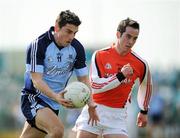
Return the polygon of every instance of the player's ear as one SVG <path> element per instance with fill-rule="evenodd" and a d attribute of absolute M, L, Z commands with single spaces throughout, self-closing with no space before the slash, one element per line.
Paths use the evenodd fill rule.
<path fill-rule="evenodd" d="M 121 34 L 119 31 L 117 31 L 116 36 L 118 39 L 120 38 Z"/>
<path fill-rule="evenodd" d="M 55 24 L 54 31 L 57 32 L 59 31 L 59 26 L 57 22 Z"/>

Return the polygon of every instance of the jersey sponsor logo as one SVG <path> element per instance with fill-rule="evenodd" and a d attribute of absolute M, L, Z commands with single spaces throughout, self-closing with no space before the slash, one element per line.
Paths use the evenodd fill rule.
<path fill-rule="evenodd" d="M 57 52 L 53 57 L 52 55 L 47 57 L 47 63 L 45 60 L 46 64 L 45 62 L 46 66 L 45 64 L 46 68 L 45 69 L 45 74 L 49 76 L 61 75 L 66 74 L 72 71 L 72 70 L 74 66 L 74 59 L 75 61 L 73 54 L 70 53 L 67 55 L 63 53 L 59 52 Z"/>
<path fill-rule="evenodd" d="M 48 71 L 45 73 L 48 75 L 52 75 L 53 76 L 57 75 L 61 75 L 71 71 L 73 67 L 73 63 L 71 62 L 70 62 L 67 67 L 58 68 L 58 66 L 56 65 L 47 69 Z"/>
<path fill-rule="evenodd" d="M 62 75 L 71 71 L 74 65 L 74 63 L 73 56 L 71 55 L 69 55 L 65 61 L 66 62 L 62 63 L 61 63 L 61 65 L 61 66 L 58 66 L 56 61 L 53 66 L 52 64 L 51 66 L 47 68 L 46 74 L 49 75 L 53 76 L 58 75 Z M 57 57 L 58 62 L 61 62 L 61 61 L 61 57 L 59 58 L 58 56 L 62 56 L 62 53 L 61 55 L 60 53 Z M 49 57 L 48 60 L 48 61 L 52 61 L 53 59 Z M 63 67 L 62 65 L 62 64 L 63 64 Z"/>

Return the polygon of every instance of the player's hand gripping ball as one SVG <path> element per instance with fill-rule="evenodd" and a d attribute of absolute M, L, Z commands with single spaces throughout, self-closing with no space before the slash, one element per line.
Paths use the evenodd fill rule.
<path fill-rule="evenodd" d="M 68 91 L 64 94 L 64 98 L 68 100 L 72 101 L 72 102 L 75 107 L 76 108 L 80 108 L 84 106 L 85 106 L 88 101 L 90 97 L 90 90 L 87 85 L 81 82 L 73 82 L 68 85 L 66 85 L 68 86 L 64 89 Z"/>

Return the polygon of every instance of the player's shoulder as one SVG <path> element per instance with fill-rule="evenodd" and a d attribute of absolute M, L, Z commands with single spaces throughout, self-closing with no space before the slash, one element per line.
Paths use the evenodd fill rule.
<path fill-rule="evenodd" d="M 74 38 L 71 43 L 70 45 L 75 49 L 76 53 L 80 56 L 84 56 L 85 52 L 85 51 L 84 47 L 80 41 L 75 38 Z"/>
<path fill-rule="evenodd" d="M 145 65 L 147 65 L 147 61 L 138 54 L 132 50 L 131 53 L 132 56 L 138 61 Z"/>
<path fill-rule="evenodd" d="M 35 49 L 35 47 L 40 48 L 46 48 L 53 40 L 53 36 L 51 32 L 51 28 L 49 31 L 47 31 L 39 36 L 30 43 L 30 47 L 34 47 Z"/>
<path fill-rule="evenodd" d="M 111 46 L 107 46 L 109 47 L 102 48 L 98 50 L 94 51 L 98 54 L 104 54 L 111 53 L 109 52 L 113 49 L 112 48 Z"/>
<path fill-rule="evenodd" d="M 84 47 L 80 41 L 78 39 L 74 38 L 71 43 L 72 46 L 76 48 L 84 48 Z"/>
<path fill-rule="evenodd" d="M 94 51 L 92 57 L 92 59 L 96 59 L 97 60 L 102 59 L 106 59 L 107 55 L 108 57 L 109 55 L 111 52 L 110 53 L 111 47 L 110 46 L 108 47 L 102 48 Z"/>
<path fill-rule="evenodd" d="M 45 33 L 41 35 L 37 38 L 39 42 L 39 45 L 46 45 L 46 46 L 50 44 L 50 43 L 54 41 L 54 37 L 52 33 L 52 28 L 49 28 L 51 29 L 45 32 Z"/>

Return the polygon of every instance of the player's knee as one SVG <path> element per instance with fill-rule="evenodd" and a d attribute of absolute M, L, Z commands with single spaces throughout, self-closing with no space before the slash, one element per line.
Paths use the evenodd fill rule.
<path fill-rule="evenodd" d="M 54 127 L 52 128 L 50 133 L 49 134 L 51 138 L 62 138 L 64 134 L 64 127 L 63 126 L 59 127 L 55 126 L 57 127 Z"/>
<path fill-rule="evenodd" d="M 20 137 L 21 138 L 30 138 L 30 135 L 25 134 L 21 134 Z"/>
<path fill-rule="evenodd" d="M 26 131 L 23 131 L 20 136 L 19 138 L 30 138 L 31 136 L 31 134 Z"/>

